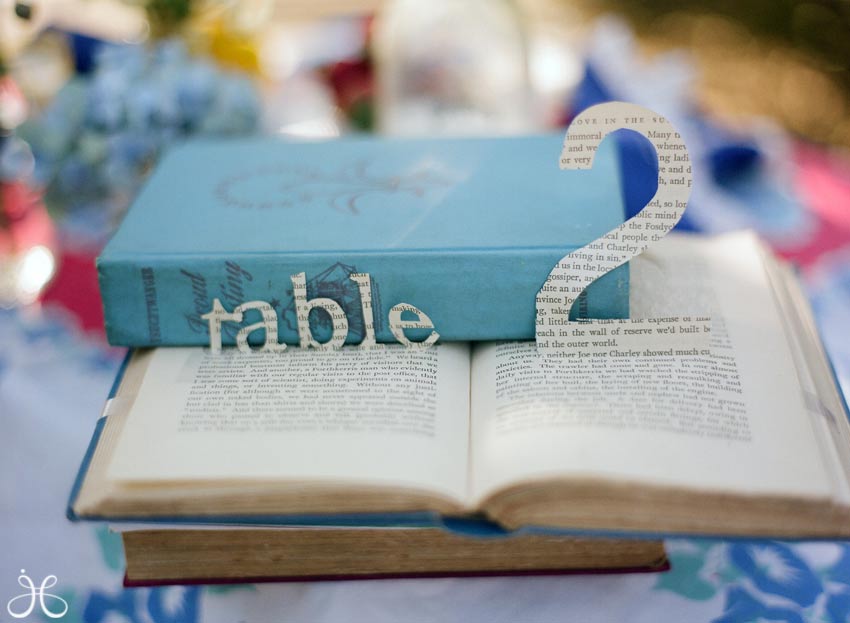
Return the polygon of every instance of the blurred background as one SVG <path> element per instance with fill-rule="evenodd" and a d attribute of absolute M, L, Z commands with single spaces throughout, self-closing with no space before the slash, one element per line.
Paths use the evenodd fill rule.
<path fill-rule="evenodd" d="M 100 621 L 110 612 L 124 620 L 195 620 L 199 589 L 183 592 L 183 617 L 155 617 L 163 591 L 138 592 L 120 590 L 120 543 L 107 529 L 72 526 L 62 518 L 63 497 L 123 353 L 106 345 L 94 260 L 163 153 L 174 143 L 195 136 L 274 135 L 282 139 L 327 140 L 358 132 L 416 136 L 560 132 L 583 108 L 607 100 L 629 100 L 662 113 L 677 127 L 689 147 L 694 173 L 693 195 L 680 229 L 708 233 L 751 227 L 799 269 L 844 392 L 850 389 L 850 49 L 850 3 L 846 0 L 641 0 L 243 0 L 0 0 L 0 441 L 8 439 L 27 463 L 0 481 L 0 540 L 52 563 L 58 546 L 74 564 L 76 594 L 62 593 L 85 620 Z M 714 612 L 680 620 L 730 620 L 846 621 L 850 613 L 850 545 L 765 545 L 766 559 L 750 563 L 742 545 L 682 541 L 669 544 L 674 570 L 658 578 L 604 579 L 554 585 L 577 604 L 592 585 L 599 602 L 617 602 L 625 614 L 669 613 L 674 595 Z M 648 142 L 628 133 L 618 137 L 627 212 L 636 214 L 655 191 L 654 155 Z M 297 614 L 317 587 L 260 591 L 267 606 Z M 442 585 L 446 602 L 471 599 L 464 583 Z M 805 599 L 789 602 L 782 582 L 808 586 Z M 11 500 L 33 501 L 11 518 Z M 221 595 L 211 588 L 202 594 L 214 604 Z M 39 534 L 19 544 L 14 534 Z M 55 443 L 43 443 L 49 429 Z"/>

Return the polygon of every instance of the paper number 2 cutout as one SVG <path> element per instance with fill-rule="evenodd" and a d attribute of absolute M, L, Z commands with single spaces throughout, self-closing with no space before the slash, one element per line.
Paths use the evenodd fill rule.
<path fill-rule="evenodd" d="M 536 296 L 536 338 L 538 350 L 547 353 L 563 352 L 569 333 L 562 328 L 588 323 L 582 322 L 564 324 L 576 299 L 592 282 L 638 255 L 665 236 L 683 216 L 691 192 L 692 171 L 686 146 L 680 135 L 664 117 L 644 107 L 624 102 L 611 102 L 592 106 L 578 115 L 568 127 L 560 160 L 560 169 L 591 169 L 598 146 L 609 133 L 622 129 L 634 130 L 647 138 L 656 149 L 658 161 L 658 187 L 656 193 L 641 211 L 627 221 L 591 243 L 563 257 L 552 270 Z M 554 326 L 560 327 L 559 335 L 552 337 Z M 596 259 L 592 263 L 586 260 L 588 252 Z M 549 318 L 557 318 L 559 323 L 549 322 Z"/>

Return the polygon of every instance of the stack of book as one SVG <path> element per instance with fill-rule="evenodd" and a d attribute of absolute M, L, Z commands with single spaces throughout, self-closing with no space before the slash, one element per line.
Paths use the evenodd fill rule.
<path fill-rule="evenodd" d="M 582 341 L 606 340 L 605 327 L 571 335 L 574 324 L 552 325 L 579 355 L 556 361 L 536 355 L 534 299 L 558 259 L 603 235 L 624 220 L 614 147 L 602 144 L 591 171 L 564 172 L 551 165 L 560 148 L 560 136 L 499 139 L 406 140 L 364 139 L 302 144 L 262 140 L 187 144 L 166 157 L 98 261 L 109 341 L 133 348 L 99 421 L 69 502 L 71 518 L 107 521 L 123 533 L 129 584 L 307 578 L 665 569 L 662 537 L 672 534 L 813 538 L 850 536 L 850 424 L 807 305 L 792 272 L 746 232 L 705 240 L 669 236 L 642 256 L 594 282 L 573 308 L 576 318 L 712 316 L 711 352 L 614 352 L 605 357 L 582 356 Z M 389 325 L 390 311 L 400 302 L 424 311 L 441 339 L 428 349 L 405 348 Z M 274 311 L 277 348 L 265 348 L 269 324 L 258 307 L 221 324 L 222 352 L 208 349 L 215 299 L 228 313 L 245 302 L 262 301 Z M 341 321 L 320 308 L 331 298 L 345 316 L 347 346 L 334 352 L 297 345 L 327 340 Z M 302 273 L 315 310 L 299 314 L 294 276 Z M 369 300 L 351 274 L 370 274 Z M 430 330 L 404 329 L 404 338 L 422 341 Z M 232 349 L 241 334 L 257 353 Z M 379 347 L 362 347 L 373 334 Z"/>

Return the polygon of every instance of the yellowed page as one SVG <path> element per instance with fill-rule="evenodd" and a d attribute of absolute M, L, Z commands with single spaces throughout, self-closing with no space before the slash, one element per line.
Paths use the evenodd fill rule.
<path fill-rule="evenodd" d="M 130 484 L 174 480 L 260 479 L 339 482 L 410 487 L 435 491 L 461 502 L 465 500 L 468 462 L 469 350 L 468 344 L 450 344 L 419 351 L 392 345 L 380 350 L 343 349 L 332 353 L 291 347 L 282 353 L 242 353 L 230 348 L 216 356 L 201 348 L 163 348 L 155 351 L 109 468 L 109 479 Z"/>
<path fill-rule="evenodd" d="M 707 241 L 670 237 L 632 264 L 632 315 L 654 318 L 664 314 L 712 316 L 712 356 L 631 357 L 626 356 L 556 362 L 537 357 L 533 343 L 483 345 L 473 350 L 472 397 L 472 496 L 477 499 L 511 483 L 554 476 L 591 477 L 728 492 L 826 497 L 832 494 L 832 484 L 819 455 L 790 350 L 754 237 L 744 233 Z"/>

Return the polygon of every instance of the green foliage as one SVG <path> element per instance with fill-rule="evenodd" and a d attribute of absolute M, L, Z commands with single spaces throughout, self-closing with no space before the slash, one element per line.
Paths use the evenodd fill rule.
<path fill-rule="evenodd" d="M 172 32 L 180 27 L 190 16 L 192 12 L 192 0 L 148 0 L 146 8 L 153 27 L 154 31 L 158 33 L 167 33 Z"/>

